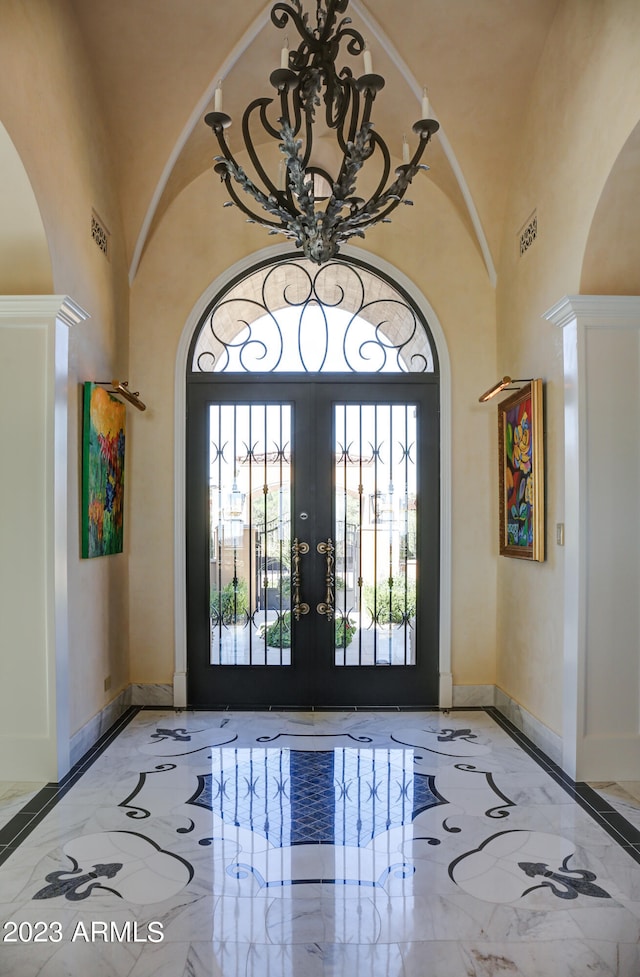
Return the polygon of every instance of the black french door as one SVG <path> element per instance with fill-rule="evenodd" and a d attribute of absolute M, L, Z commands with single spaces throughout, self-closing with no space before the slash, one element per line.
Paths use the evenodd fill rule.
<path fill-rule="evenodd" d="M 224 375 L 194 377 L 187 386 L 187 577 L 188 699 L 191 706 L 309 707 L 438 705 L 439 516 L 439 417 L 437 380 L 423 374 L 383 377 L 319 375 L 293 378 L 255 375 L 248 382 Z"/>

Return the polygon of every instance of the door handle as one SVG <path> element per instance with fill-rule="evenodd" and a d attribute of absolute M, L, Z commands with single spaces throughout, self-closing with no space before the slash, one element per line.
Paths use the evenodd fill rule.
<path fill-rule="evenodd" d="M 325 579 L 326 593 L 324 602 L 317 604 L 317 612 L 322 615 L 325 615 L 330 622 L 334 614 L 334 557 L 335 547 L 330 537 L 327 541 L 323 541 L 317 544 L 317 552 L 326 556 L 326 572 Z"/>
<path fill-rule="evenodd" d="M 301 575 L 300 568 L 301 556 L 308 553 L 310 548 L 308 543 L 294 538 L 292 546 L 292 561 L 293 569 L 292 576 L 293 602 L 292 611 L 296 620 L 299 620 L 301 615 L 308 614 L 310 609 L 309 605 L 301 600 Z"/>

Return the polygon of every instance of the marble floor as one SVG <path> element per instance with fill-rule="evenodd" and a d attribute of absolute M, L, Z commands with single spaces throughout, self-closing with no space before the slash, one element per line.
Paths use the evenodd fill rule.
<path fill-rule="evenodd" d="M 29 785 L 24 805 L 7 784 L 0 786 L 0 977 L 358 977 L 640 977 L 640 830 L 615 807 L 613 794 L 622 789 L 624 812 L 633 793 L 615 785 L 576 785 L 493 709 L 437 712 L 197 712 L 132 709 L 61 785 Z"/>

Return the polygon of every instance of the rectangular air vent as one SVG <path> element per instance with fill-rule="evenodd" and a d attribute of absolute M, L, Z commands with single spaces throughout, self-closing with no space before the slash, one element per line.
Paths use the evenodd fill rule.
<path fill-rule="evenodd" d="M 526 253 L 536 240 L 538 231 L 537 212 L 534 210 L 519 232 L 519 252 L 521 257 Z"/>
<path fill-rule="evenodd" d="M 95 243 L 108 259 L 110 255 L 110 233 L 95 211 L 92 211 L 91 218 L 91 235 Z"/>

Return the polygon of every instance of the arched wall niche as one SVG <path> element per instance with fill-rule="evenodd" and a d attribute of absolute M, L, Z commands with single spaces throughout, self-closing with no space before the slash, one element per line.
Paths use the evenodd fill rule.
<path fill-rule="evenodd" d="M 640 174 L 640 122 L 638 122 L 615 161 L 598 202 L 591 225 L 583 262 L 580 290 L 582 294 L 605 295 L 640 295 L 640 208 L 638 204 L 638 182 Z"/>
<path fill-rule="evenodd" d="M 0 211 L 2 218 L 0 225 L 0 295 L 49 294 L 54 291 L 50 255 L 44 227 L 37 201 L 24 165 L 7 130 L 0 121 Z"/>

